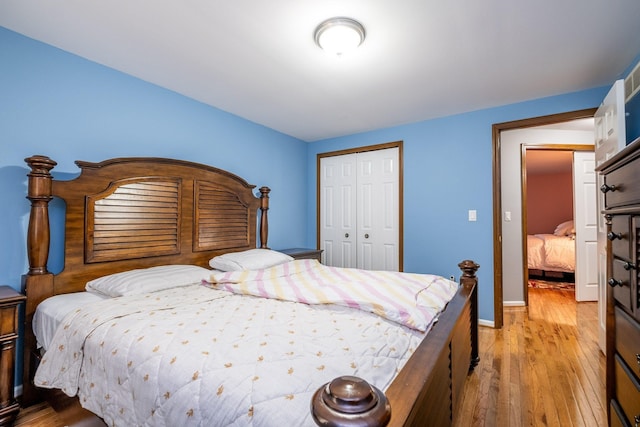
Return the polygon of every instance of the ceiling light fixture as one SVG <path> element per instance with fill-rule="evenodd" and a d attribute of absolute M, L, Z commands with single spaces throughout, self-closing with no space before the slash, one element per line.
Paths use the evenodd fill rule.
<path fill-rule="evenodd" d="M 316 44 L 325 51 L 339 56 L 355 49 L 365 40 L 365 29 L 359 22 L 353 19 L 344 17 L 335 17 L 327 20 L 318 25 L 315 31 L 314 36 Z"/>

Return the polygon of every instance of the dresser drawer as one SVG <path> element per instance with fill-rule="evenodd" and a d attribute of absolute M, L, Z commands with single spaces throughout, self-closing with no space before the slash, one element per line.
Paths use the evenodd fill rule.
<path fill-rule="evenodd" d="M 615 375 L 616 391 L 615 389 L 616 398 L 626 417 L 629 422 L 633 422 L 637 416 L 640 420 L 640 385 L 637 380 L 624 364 L 619 355 L 615 355 Z"/>
<path fill-rule="evenodd" d="M 610 171 L 604 178 L 604 182 L 609 188 L 614 187 L 616 188 L 605 192 L 605 204 L 606 208 L 611 208 L 640 203 L 640 157 L 636 157 L 635 159 L 614 170 Z"/>
<path fill-rule="evenodd" d="M 628 269 L 629 261 L 614 258 L 612 264 L 612 275 L 608 279 L 608 284 L 613 287 L 614 298 L 622 305 L 630 311 L 633 311 L 632 286 L 632 275 L 636 271 L 633 269 Z"/>
<path fill-rule="evenodd" d="M 620 308 L 616 307 L 615 312 L 616 347 L 617 351 L 628 367 L 635 375 L 639 383 L 640 381 L 640 325 Z"/>
<path fill-rule="evenodd" d="M 626 416 L 622 413 L 622 409 L 619 406 L 615 400 L 612 400 L 610 406 L 610 420 L 609 427 L 627 427 L 629 424 L 621 420 Z"/>
<path fill-rule="evenodd" d="M 5 306 L 7 307 L 0 306 L 0 340 L 9 339 L 13 339 L 17 337 L 18 329 L 18 313 L 16 308 L 14 304 L 14 306 Z"/>
<path fill-rule="evenodd" d="M 631 261 L 631 247 L 629 230 L 631 225 L 631 217 L 628 215 L 616 215 L 612 217 L 611 224 L 611 231 L 607 236 L 611 243 L 612 253 L 614 257 L 618 257 Z"/>
<path fill-rule="evenodd" d="M 631 218 L 631 261 L 633 264 L 634 269 L 631 271 L 633 279 L 632 282 L 632 293 L 635 304 L 635 314 L 636 320 L 640 322 L 640 215 L 633 215 Z"/>

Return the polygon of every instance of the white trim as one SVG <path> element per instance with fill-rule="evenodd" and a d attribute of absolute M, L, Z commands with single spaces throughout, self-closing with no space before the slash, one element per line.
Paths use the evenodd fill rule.
<path fill-rule="evenodd" d="M 19 385 L 14 387 L 14 396 L 17 397 L 22 395 L 23 387 L 23 385 L 21 384 Z"/>
<path fill-rule="evenodd" d="M 493 320 L 489 320 L 479 319 L 478 321 L 478 325 L 481 326 L 493 328 L 495 328 L 495 323 Z"/>
<path fill-rule="evenodd" d="M 510 307 L 522 307 L 526 306 L 525 302 L 523 301 L 503 301 L 503 306 L 505 307 L 509 306 Z"/>

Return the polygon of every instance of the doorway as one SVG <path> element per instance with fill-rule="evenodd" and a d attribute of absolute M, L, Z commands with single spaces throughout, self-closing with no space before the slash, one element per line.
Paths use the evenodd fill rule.
<path fill-rule="evenodd" d="M 575 239 L 573 177 L 573 151 L 564 148 L 558 149 L 550 145 L 530 146 L 523 147 L 522 201 L 523 232 L 526 242 L 523 246 L 524 289 L 525 303 L 528 307 L 529 293 L 533 288 L 565 289 L 574 292 L 575 280 Z"/>
<path fill-rule="evenodd" d="M 505 187 L 517 186 L 516 194 L 520 194 L 521 190 L 519 178 L 522 172 L 521 162 L 504 159 L 503 148 L 516 149 L 518 159 L 520 155 L 519 149 L 522 141 L 518 139 L 518 145 L 513 146 L 513 142 L 506 141 L 507 132 L 543 126 L 557 126 L 581 119 L 594 118 L 595 108 L 577 111 L 496 124 L 492 126 L 493 144 L 493 210 L 494 246 L 494 328 L 501 328 L 503 324 L 503 296 L 505 288 L 504 283 L 506 279 L 522 291 L 523 275 L 523 261 L 519 259 L 516 266 L 515 281 L 512 276 L 513 271 L 509 271 L 505 278 L 505 272 L 503 267 L 506 262 L 503 255 L 505 248 L 511 253 L 522 254 L 522 236 L 521 215 L 521 198 L 519 195 L 513 210 L 517 212 L 517 216 L 511 218 L 510 222 L 504 222 L 503 192 L 505 192 Z M 504 176 L 503 166 L 514 167 L 518 178 L 511 180 L 508 176 Z M 593 145 L 593 136 L 589 143 Z M 516 236 L 515 243 L 511 237 Z M 507 229 L 516 226 L 513 230 Z M 524 296 L 521 301 L 524 305 Z"/>
<path fill-rule="evenodd" d="M 596 218 L 595 157 L 593 145 L 545 145 L 522 145 L 522 216 L 524 291 L 524 301 L 527 306 L 529 291 L 534 287 L 573 291 L 576 301 L 594 301 L 598 300 L 596 257 Z M 573 137 L 577 142 L 581 139 L 589 142 L 593 133 L 593 121 L 588 118 L 583 127 L 589 127 L 587 135 L 582 135 L 583 131 Z M 576 124 L 575 129 L 581 129 L 584 125 Z"/>

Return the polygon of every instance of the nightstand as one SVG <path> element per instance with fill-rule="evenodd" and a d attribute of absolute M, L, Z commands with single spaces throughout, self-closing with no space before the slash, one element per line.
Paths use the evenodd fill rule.
<path fill-rule="evenodd" d="M 289 248 L 287 249 L 278 250 L 278 251 L 286 254 L 296 259 L 316 259 L 321 263 L 321 258 L 322 250 L 318 249 L 302 248 Z"/>
<path fill-rule="evenodd" d="M 8 286 L 0 286 L 0 426 L 11 426 L 13 423 L 20 409 L 19 405 L 15 398 L 14 393 L 16 351 L 16 344 L 18 337 L 18 318 L 19 306 L 27 297 L 17 292 Z"/>

